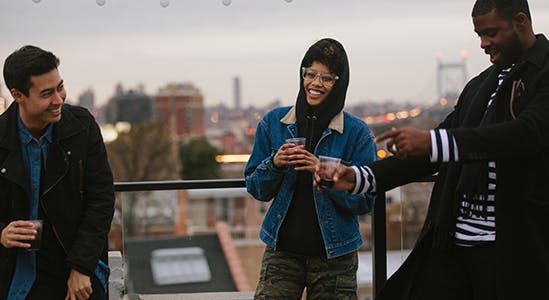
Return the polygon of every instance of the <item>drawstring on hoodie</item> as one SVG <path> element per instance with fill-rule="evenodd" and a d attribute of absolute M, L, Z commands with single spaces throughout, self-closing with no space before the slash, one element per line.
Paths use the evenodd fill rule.
<path fill-rule="evenodd" d="M 311 115 L 307 115 L 306 117 L 308 121 L 308 127 L 306 139 L 307 143 L 307 148 L 310 152 L 314 152 L 314 147 L 313 143 L 314 135 L 314 124 L 317 119 L 317 116 L 315 115 L 309 116 Z"/>

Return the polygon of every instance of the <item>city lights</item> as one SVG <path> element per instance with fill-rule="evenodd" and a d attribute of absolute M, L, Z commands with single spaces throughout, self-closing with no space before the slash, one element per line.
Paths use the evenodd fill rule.
<path fill-rule="evenodd" d="M 383 150 L 384 149 L 380 149 L 377 151 L 377 155 L 379 159 L 383 159 L 387 157 L 388 155 L 387 151 Z"/>
<path fill-rule="evenodd" d="M 231 154 L 227 155 L 217 155 L 215 160 L 219 163 L 245 163 L 249 160 L 250 154 Z"/>

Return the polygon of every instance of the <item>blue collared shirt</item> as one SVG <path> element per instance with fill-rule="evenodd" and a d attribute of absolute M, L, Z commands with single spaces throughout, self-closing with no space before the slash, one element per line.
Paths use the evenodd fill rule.
<path fill-rule="evenodd" d="M 53 124 L 50 124 L 41 138 L 37 140 L 24 125 L 18 115 L 17 119 L 18 131 L 23 157 L 24 167 L 30 181 L 31 193 L 30 206 L 29 219 L 36 219 L 38 215 L 39 199 L 40 194 L 41 168 L 45 166 L 49 151 L 49 146 L 52 141 Z M 34 252 L 22 251 L 18 251 L 17 256 L 16 267 L 8 295 L 8 300 L 14 300 L 25 299 L 35 280 L 36 274 L 36 256 Z"/>

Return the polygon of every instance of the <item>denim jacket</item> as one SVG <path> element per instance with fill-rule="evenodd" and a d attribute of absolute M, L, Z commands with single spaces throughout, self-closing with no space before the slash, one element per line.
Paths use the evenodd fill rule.
<path fill-rule="evenodd" d="M 285 139 L 297 136 L 296 116 L 294 107 L 282 107 L 271 110 L 258 124 L 252 153 L 245 169 L 245 176 L 247 191 L 259 201 L 268 201 L 273 200 L 264 219 L 260 233 L 260 239 L 270 247 L 276 248 L 278 233 L 292 200 L 297 173 L 291 166 L 280 168 L 274 167 L 273 158 L 279 148 L 285 143 Z M 328 258 L 335 258 L 354 251 L 358 249 L 362 243 L 359 227 L 358 215 L 370 212 L 373 208 L 375 196 L 367 194 L 353 195 L 346 191 L 326 190 L 320 191 L 312 187 L 316 210 Z M 314 155 L 323 155 L 341 158 L 341 162 L 347 165 L 364 165 L 375 160 L 376 152 L 373 134 L 363 121 L 345 112 L 341 112 L 333 118 L 327 129 L 323 133 L 314 151 Z"/>

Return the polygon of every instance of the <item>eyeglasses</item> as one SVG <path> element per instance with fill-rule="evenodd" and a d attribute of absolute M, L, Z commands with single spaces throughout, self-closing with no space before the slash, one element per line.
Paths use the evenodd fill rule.
<path fill-rule="evenodd" d="M 332 87 L 339 78 L 339 76 L 327 73 L 320 73 L 320 72 L 310 68 L 304 67 L 302 67 L 302 75 L 303 79 L 310 81 L 314 81 L 317 77 L 318 76 L 320 80 L 320 82 L 326 87 Z"/>

